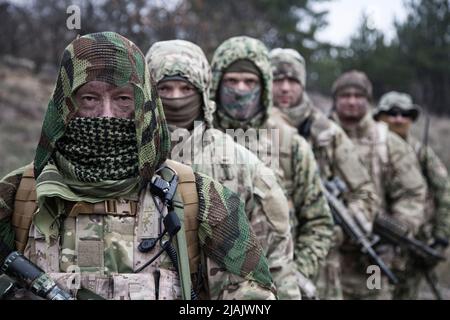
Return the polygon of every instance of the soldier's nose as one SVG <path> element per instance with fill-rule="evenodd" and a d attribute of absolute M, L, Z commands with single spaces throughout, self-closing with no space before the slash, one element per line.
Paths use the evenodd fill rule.
<path fill-rule="evenodd" d="M 101 117 L 114 117 L 111 99 L 109 97 L 105 97 L 102 101 L 102 110 Z"/>

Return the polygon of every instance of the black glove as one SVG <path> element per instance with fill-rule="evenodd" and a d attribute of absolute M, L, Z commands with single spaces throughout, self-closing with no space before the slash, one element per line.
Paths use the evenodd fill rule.
<path fill-rule="evenodd" d="M 446 238 L 441 237 L 437 236 L 435 236 L 434 235 L 432 244 L 430 246 L 434 249 L 438 251 L 442 256 L 445 256 L 445 252 L 449 244 L 449 240 Z"/>

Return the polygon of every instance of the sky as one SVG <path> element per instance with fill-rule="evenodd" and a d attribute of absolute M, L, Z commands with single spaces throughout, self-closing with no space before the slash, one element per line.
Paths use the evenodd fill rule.
<path fill-rule="evenodd" d="M 336 45 L 347 45 L 351 36 L 355 33 L 361 21 L 361 17 L 364 12 L 368 13 L 374 27 L 382 31 L 386 35 L 386 40 L 390 40 L 395 36 L 394 23 L 395 19 L 402 22 L 406 17 L 406 10 L 403 4 L 403 0 L 333 0 L 329 2 L 315 4 L 313 8 L 325 9 L 329 10 L 327 17 L 329 25 L 317 33 L 317 40 L 329 42 Z"/>

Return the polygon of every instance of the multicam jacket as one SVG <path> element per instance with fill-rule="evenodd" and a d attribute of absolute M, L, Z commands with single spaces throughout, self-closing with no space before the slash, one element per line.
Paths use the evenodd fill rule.
<path fill-rule="evenodd" d="M 447 240 L 450 239 L 450 181 L 448 175 L 447 170 L 439 158 L 430 146 L 424 146 L 422 142 L 412 136 L 408 136 L 407 141 L 413 148 L 419 161 L 420 166 L 428 187 L 428 197 L 426 212 L 425 223 L 422 228 L 424 234 L 427 238 L 432 237 L 436 237 Z"/>
<path fill-rule="evenodd" d="M 264 249 L 277 290 L 278 299 L 300 299 L 300 293 L 295 280 L 293 261 L 293 244 L 289 226 L 289 213 L 287 200 L 272 171 L 261 162 L 254 154 L 235 142 L 231 137 L 216 129 L 211 128 L 211 123 L 208 119 L 215 112 L 215 103 L 209 100 L 209 87 L 211 79 L 211 71 L 205 56 L 199 47 L 192 43 L 181 40 L 156 42 L 148 51 L 146 58 L 151 72 L 156 82 L 161 81 L 164 77 L 178 75 L 182 76 L 192 83 L 203 96 L 203 110 L 205 121 L 199 121 L 192 132 L 179 128 L 173 128 L 172 136 L 175 143 L 171 158 L 191 166 L 197 171 L 212 177 L 230 189 L 238 193 L 245 204 L 245 209 L 253 229 Z M 224 276 L 220 271 L 209 277 L 218 280 Z M 184 138 L 179 142 L 180 137 Z"/>
<path fill-rule="evenodd" d="M 139 273 L 133 273 L 160 250 L 161 242 L 148 252 L 141 252 L 138 247 L 142 240 L 152 238 L 159 233 L 160 216 L 158 199 L 151 194 L 148 184 L 154 175 L 155 170 L 164 163 L 170 149 L 170 139 L 160 101 L 157 96 L 142 53 L 132 42 L 112 31 L 83 36 L 73 41 L 64 52 L 57 83 L 46 113 L 41 136 L 34 163 L 35 188 L 37 203 L 34 199 L 21 205 L 38 207 L 34 214 L 25 255 L 67 288 L 77 290 L 76 283 L 109 299 L 169 299 L 190 298 L 182 294 L 180 279 L 186 278 L 182 273 L 178 275 L 166 252 Z M 125 192 L 120 189 L 122 181 L 101 181 L 94 184 L 69 181 L 54 164 L 53 158 L 58 140 L 64 136 L 67 125 L 77 112 L 78 106 L 74 103 L 73 94 L 81 85 L 94 80 L 102 81 L 118 86 L 130 83 L 135 87 L 135 120 L 139 176 L 135 178 L 141 188 Z M 239 299 L 274 299 L 272 282 L 266 259 L 245 215 L 244 206 L 238 195 L 203 174 L 195 173 L 195 181 L 199 208 L 197 216 L 198 230 L 192 239 L 183 237 L 183 233 L 178 233 L 176 243 L 180 265 L 186 260 L 180 241 L 188 245 L 197 242 L 202 256 L 209 259 L 209 265 L 202 264 L 196 273 L 199 279 L 203 273 L 206 277 L 219 269 L 226 274 L 227 281 L 205 292 L 208 298 Z M 6 176 L 0 183 L 0 225 L 1 239 L 14 248 L 14 232 L 10 223 L 17 201 L 21 201 L 21 196 L 16 193 L 21 182 L 25 177 L 23 168 Z M 183 222 L 182 232 L 190 226 L 180 217 Z M 75 271 L 77 280 L 72 277 Z"/>
<path fill-rule="evenodd" d="M 382 123 L 378 123 L 373 120 L 370 111 L 355 128 L 349 129 L 344 129 L 355 145 L 359 154 L 375 185 L 377 193 L 381 201 L 381 211 L 391 215 L 400 222 L 404 224 L 414 235 L 418 230 L 424 219 L 424 207 L 426 191 L 426 184 L 421 174 L 418 162 L 412 148 L 397 135 L 389 131 L 386 124 Z M 333 115 L 334 119 L 339 123 L 338 115 Z"/>
<path fill-rule="evenodd" d="M 324 261 L 330 246 L 333 229 L 333 223 L 329 208 L 323 194 L 317 166 L 311 149 L 306 141 L 296 133 L 294 129 L 269 119 L 272 102 L 272 73 L 266 47 L 258 40 L 247 37 L 235 37 L 227 40 L 218 47 L 214 54 L 212 62 L 213 79 L 211 89 L 211 99 L 218 103 L 221 79 L 226 68 L 235 61 L 239 59 L 247 59 L 253 62 L 259 69 L 262 75 L 262 102 L 264 106 L 264 111 L 248 122 L 241 122 L 231 118 L 221 110 L 219 103 L 215 117 L 215 123 L 220 130 L 224 131 L 228 129 L 245 129 L 250 136 L 254 134 L 257 138 L 257 145 L 247 145 L 248 148 L 259 156 L 265 164 L 278 173 L 292 206 L 292 223 L 291 227 L 294 239 L 295 253 L 295 260 L 298 270 L 307 277 L 312 278 L 317 274 L 320 263 Z M 237 130 L 233 134 L 238 134 Z"/>

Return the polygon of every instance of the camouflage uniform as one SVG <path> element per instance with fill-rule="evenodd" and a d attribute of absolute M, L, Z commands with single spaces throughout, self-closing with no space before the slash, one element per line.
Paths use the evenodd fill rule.
<path fill-rule="evenodd" d="M 209 87 L 211 79 L 211 70 L 202 50 L 193 43 L 181 40 L 156 42 L 149 50 L 146 56 L 150 71 L 157 83 L 167 77 L 178 75 L 184 77 L 196 87 L 203 97 L 203 107 L 204 121 L 197 122 L 192 133 L 188 134 L 187 129 L 177 128 L 172 128 L 173 141 L 178 141 L 179 133 L 186 133 L 186 139 L 175 145 L 172 154 L 172 158 L 191 166 L 196 171 L 201 172 L 210 176 L 240 195 L 241 199 L 245 204 L 246 211 L 252 227 L 265 252 L 274 281 L 277 287 L 277 295 L 279 299 L 300 299 L 301 295 L 295 279 L 293 260 L 293 244 L 289 224 L 289 210 L 287 200 L 272 171 L 267 167 L 252 153 L 240 145 L 234 142 L 230 136 L 212 127 L 211 121 L 215 108 L 215 103 L 209 100 Z M 221 272 L 209 276 L 217 280 L 222 277 Z M 184 156 L 180 156 L 179 151 L 183 151 Z"/>
<path fill-rule="evenodd" d="M 374 187 L 366 170 L 357 155 L 354 145 L 342 129 L 315 107 L 305 91 L 300 104 L 289 108 L 276 108 L 277 112 L 273 114 L 281 121 L 284 121 L 298 129 L 299 133 L 311 144 L 316 159 L 318 163 L 322 179 L 327 180 L 338 177 L 344 181 L 349 191 L 343 196 L 346 204 L 353 215 L 366 232 L 370 234 L 378 203 Z M 296 79 L 305 89 L 306 81 L 306 75 L 305 62 L 302 56 L 295 50 L 278 48 L 271 51 L 270 55 L 274 77 L 288 77 Z M 342 231 L 336 228 L 334 246 L 328 255 L 326 265 L 318 280 L 318 287 L 322 298 L 331 299 L 342 299 L 342 293 L 339 277 L 340 270 L 338 252 L 338 248 Z"/>
<path fill-rule="evenodd" d="M 355 127 L 349 128 L 344 126 L 337 115 L 333 114 L 334 120 L 341 125 L 356 147 L 359 155 L 369 173 L 381 202 L 380 213 L 388 214 L 408 228 L 412 234 L 416 234 L 423 220 L 423 215 L 426 187 L 413 151 L 399 136 L 390 132 L 385 124 L 374 122 L 371 112 L 367 113 Z M 361 267 L 370 263 L 366 261 L 355 261 L 352 257 L 351 252 L 343 257 L 341 264 L 347 266 L 342 271 L 342 282 L 345 296 L 352 298 L 373 298 L 390 299 L 392 288 L 387 284 L 387 280 L 384 276 L 381 290 L 370 290 L 366 286 L 367 275 L 356 270 L 365 270 Z M 333 85 L 333 94 L 334 100 L 341 89 L 349 87 L 355 87 L 363 89 L 369 102 L 372 96 L 371 84 L 364 73 L 351 71 L 339 77 Z M 405 263 L 404 252 L 395 251 L 390 247 L 379 247 L 382 259 L 399 274 L 405 270 Z"/>
<path fill-rule="evenodd" d="M 425 221 L 420 227 L 418 235 L 419 239 L 431 245 L 440 245 L 444 250 L 448 245 L 448 239 L 450 239 L 450 182 L 446 168 L 430 146 L 424 146 L 424 144 L 410 134 L 404 139 L 414 150 L 420 165 L 421 171 L 427 184 L 428 190 L 425 214 Z M 420 113 L 420 108 L 412 103 L 411 97 L 407 94 L 396 92 L 389 92 L 382 96 L 378 106 L 374 111 L 374 117 L 377 119 L 379 115 L 395 107 L 405 111 L 411 111 L 412 120 L 415 121 Z M 423 278 L 423 274 L 419 269 L 415 267 L 414 261 L 410 261 L 404 279 L 405 283 L 398 286 L 394 293 L 394 298 L 399 299 L 417 299 L 420 283 Z"/>
<path fill-rule="evenodd" d="M 257 145 L 247 146 L 250 150 L 255 152 L 268 166 L 277 170 L 292 206 L 291 225 L 295 245 L 295 259 L 299 272 L 308 278 L 314 278 L 327 254 L 330 246 L 333 223 L 329 208 L 322 193 L 322 188 L 316 163 L 311 148 L 305 140 L 297 134 L 295 129 L 275 121 L 269 117 L 272 106 L 272 74 L 267 49 L 260 41 L 247 37 L 233 37 L 221 44 L 215 52 L 212 61 L 212 67 L 213 77 L 211 91 L 211 97 L 217 104 L 221 80 L 225 70 L 234 62 L 240 59 L 248 59 L 259 69 L 262 75 L 262 102 L 264 110 L 247 122 L 239 121 L 230 117 L 218 106 L 215 116 L 215 123 L 217 127 L 224 131 L 228 129 L 245 129 L 251 136 L 252 132 L 258 139 Z"/>
<path fill-rule="evenodd" d="M 194 173 L 198 209 L 193 217 L 183 215 L 189 204 L 178 187 L 174 200 L 176 213 L 182 222 L 182 227 L 175 237 L 174 247 L 178 254 L 179 274 L 166 252 L 139 273 L 133 272 L 161 250 L 161 241 L 147 251 L 137 250 L 142 240 L 153 238 L 161 232 L 160 214 L 167 215 L 167 210 L 150 191 L 150 183 L 157 169 L 165 162 L 170 149 L 170 139 L 161 103 L 156 94 L 143 54 L 131 41 L 113 32 L 103 32 L 83 36 L 73 41 L 64 51 L 57 82 L 45 116 L 41 137 L 34 161 L 34 178 L 23 168 L 11 173 L 0 182 L 0 235 L 2 240 L 13 249 L 15 235 L 12 226 L 16 213 L 15 206 L 19 205 L 25 208 L 36 206 L 24 254 L 63 286 L 77 293 L 78 284 L 108 299 L 189 299 L 189 287 L 205 288 L 196 284 L 195 279 L 206 279 L 218 269 L 225 273 L 226 282 L 212 283 L 201 292 L 203 297 L 215 299 L 275 299 L 273 286 L 266 259 L 245 215 L 244 206 L 238 195 L 202 173 Z M 135 119 L 105 118 L 76 118 L 78 108 L 73 98 L 75 90 L 90 81 L 95 80 L 106 82 L 116 86 L 131 84 L 135 94 Z M 88 140 L 76 151 L 81 160 L 87 152 L 95 161 L 82 164 L 69 157 L 61 143 L 80 122 L 81 138 Z M 126 146 L 134 146 L 125 138 L 128 133 L 136 146 L 119 159 L 107 160 L 115 153 L 95 154 L 96 143 L 105 148 L 116 148 L 112 142 L 126 140 Z M 186 257 L 189 251 L 197 252 L 193 259 Z M 21 188 L 21 181 L 29 182 L 27 189 Z M 110 129 L 117 127 L 125 132 Z M 131 158 L 130 168 L 125 167 Z M 131 132 L 124 130 L 130 125 Z"/>

